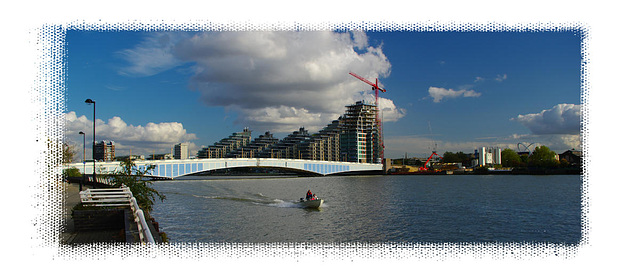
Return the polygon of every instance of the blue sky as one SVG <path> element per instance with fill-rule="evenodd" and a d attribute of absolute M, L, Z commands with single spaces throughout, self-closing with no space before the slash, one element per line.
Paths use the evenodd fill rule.
<path fill-rule="evenodd" d="M 352 71 L 373 81 L 377 76 L 387 92 L 380 94 L 383 109 L 386 157 L 425 157 L 436 146 L 438 152 L 471 152 L 479 146 L 493 146 L 516 149 L 518 143 L 545 145 L 558 153 L 580 147 L 581 37 L 578 31 L 497 32 L 297 32 L 182 32 L 72 31 L 66 34 L 67 59 L 66 108 L 67 119 L 65 131 L 67 142 L 82 146 L 78 131 L 87 132 L 87 140 L 91 139 L 92 107 L 83 102 L 87 97 L 96 101 L 97 138 L 116 141 L 118 155 L 135 154 L 168 153 L 176 142 L 190 142 L 192 153 L 246 127 L 252 129 L 254 137 L 271 130 L 279 139 L 300 127 L 316 131 L 344 112 L 344 106 L 363 99 L 373 101 L 371 87 L 347 74 Z"/>

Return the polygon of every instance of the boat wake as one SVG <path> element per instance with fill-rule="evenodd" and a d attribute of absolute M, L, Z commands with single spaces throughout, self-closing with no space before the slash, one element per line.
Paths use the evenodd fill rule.
<path fill-rule="evenodd" d="M 194 197 L 200 198 L 221 200 L 225 200 L 239 202 L 248 203 L 256 205 L 261 205 L 273 207 L 290 208 L 296 208 L 303 207 L 296 201 L 287 201 L 275 198 L 271 198 L 263 195 L 260 192 L 251 196 L 246 197 L 234 196 L 206 196 L 194 195 Z"/>

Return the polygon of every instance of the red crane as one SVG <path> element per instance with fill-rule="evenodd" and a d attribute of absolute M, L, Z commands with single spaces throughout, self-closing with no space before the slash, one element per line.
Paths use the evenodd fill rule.
<path fill-rule="evenodd" d="M 378 91 L 386 92 L 386 90 L 385 89 L 378 86 L 378 81 L 377 77 L 376 80 L 375 84 L 360 76 L 352 72 L 349 73 L 349 74 L 372 86 L 372 90 L 375 90 L 376 102 L 376 107 L 378 104 Z"/>
<path fill-rule="evenodd" d="M 383 111 L 379 108 L 379 104 L 378 100 L 379 96 L 379 91 L 386 92 L 386 90 L 385 89 L 378 86 L 378 80 L 376 77 L 375 83 L 372 82 L 352 72 L 349 73 L 349 74 L 368 84 L 372 86 L 372 90 L 376 91 L 375 92 L 375 100 L 376 108 L 378 108 L 380 112 Z M 384 142 L 382 136 L 382 130 L 381 121 L 379 117 L 379 113 L 377 113 L 376 116 L 377 125 L 379 132 L 380 146 L 381 144 L 382 149 L 380 153 L 382 159 L 384 159 Z"/>
<path fill-rule="evenodd" d="M 427 165 L 433 157 L 434 155 L 439 157 L 442 158 L 442 157 L 438 155 L 434 150 L 431 155 L 426 161 L 424 167 L 420 167 L 419 170 L 422 171 L 427 171 L 430 169 L 427 166 Z"/>

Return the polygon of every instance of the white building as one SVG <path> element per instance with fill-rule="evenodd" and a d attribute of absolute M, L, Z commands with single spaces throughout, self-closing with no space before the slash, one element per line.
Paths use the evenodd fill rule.
<path fill-rule="evenodd" d="M 478 166 L 496 165 L 500 165 L 501 163 L 501 149 L 499 148 L 480 147 L 478 150 Z"/>
<path fill-rule="evenodd" d="M 190 145 L 187 143 L 179 143 L 174 146 L 174 159 L 188 159 L 189 157 L 188 146 Z"/>

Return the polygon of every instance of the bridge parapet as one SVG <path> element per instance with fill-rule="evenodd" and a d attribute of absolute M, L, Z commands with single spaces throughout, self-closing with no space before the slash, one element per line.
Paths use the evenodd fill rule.
<path fill-rule="evenodd" d="M 149 176 L 153 177 L 170 178 L 171 179 L 192 174 L 213 170 L 243 167 L 265 167 L 304 171 L 320 175 L 327 175 L 357 172 L 371 172 L 382 171 L 384 165 L 378 164 L 311 160 L 289 159 L 261 158 L 213 158 L 209 159 L 166 160 L 151 160 L 135 161 L 137 167 L 144 168 L 150 165 L 155 165 L 156 167 Z M 114 172 L 119 166 L 120 162 L 96 162 L 96 172 L 97 174 Z M 75 167 L 82 171 L 86 167 L 86 174 L 93 174 L 93 165 L 88 165 L 84 166 L 81 162 L 68 165 L 71 167 Z"/>

